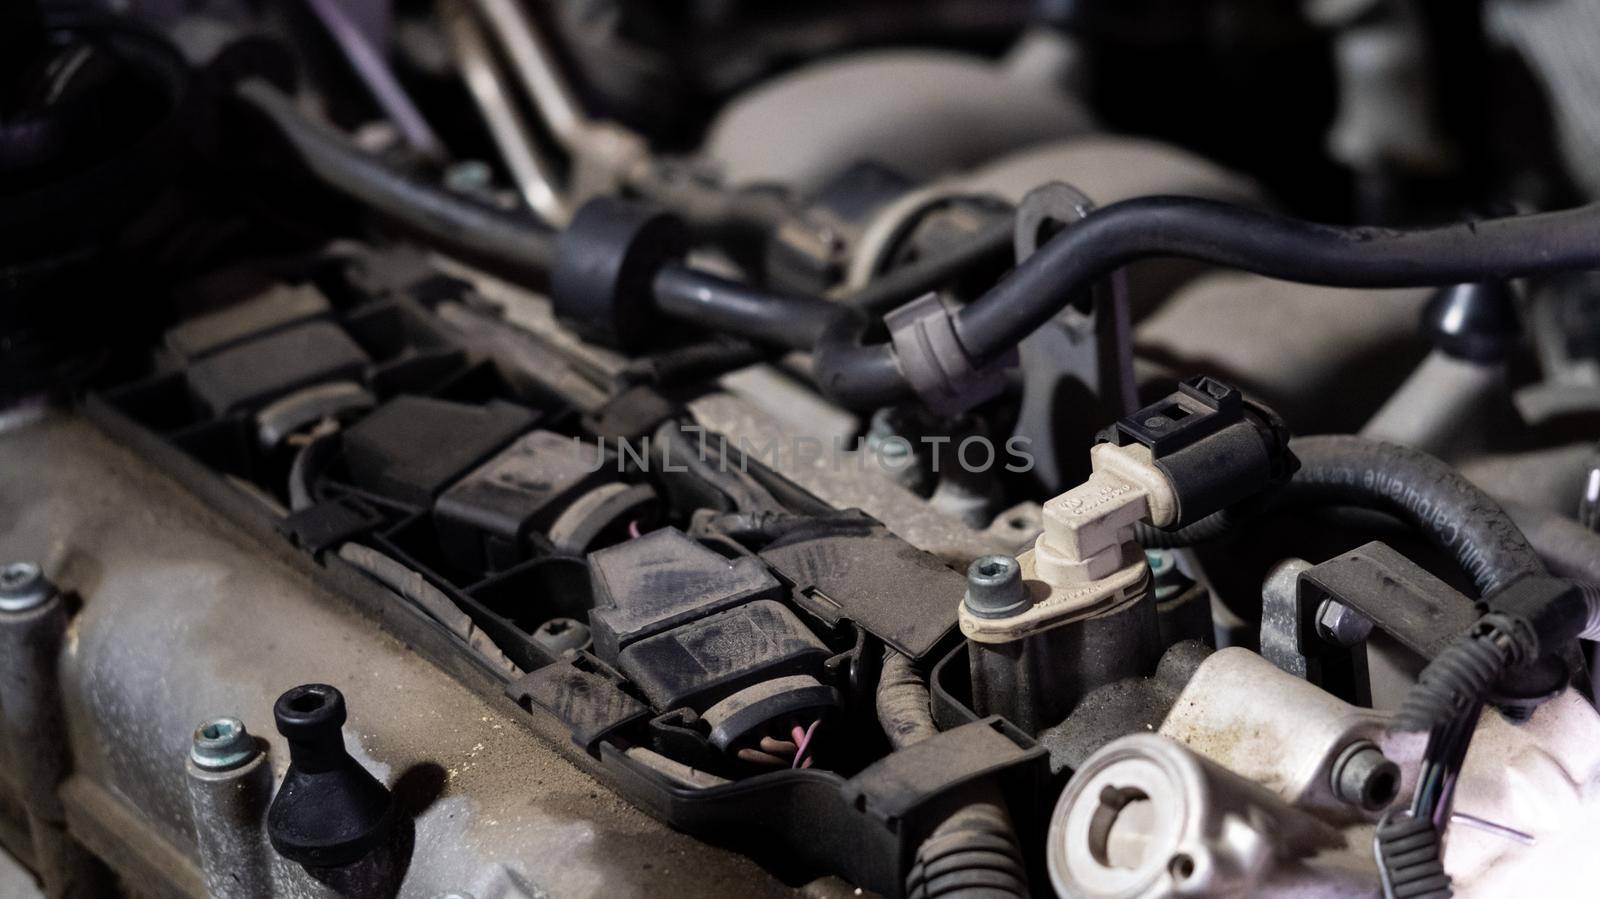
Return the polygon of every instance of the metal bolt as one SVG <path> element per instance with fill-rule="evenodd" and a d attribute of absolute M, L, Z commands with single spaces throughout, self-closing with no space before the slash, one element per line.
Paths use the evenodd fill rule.
<path fill-rule="evenodd" d="M 1146 560 L 1152 573 L 1154 594 L 1158 602 L 1163 602 L 1180 594 L 1192 585 L 1193 581 L 1178 568 L 1176 555 L 1171 550 L 1151 549 L 1145 551 Z"/>
<path fill-rule="evenodd" d="M 864 441 L 866 449 L 882 457 L 904 458 L 911 455 L 911 442 L 899 434 L 898 424 L 893 410 L 889 408 L 880 408 L 872 415 Z"/>
<path fill-rule="evenodd" d="M 243 722 L 239 718 L 221 717 L 204 723 L 195 730 L 190 751 L 190 757 L 197 767 L 209 771 L 225 771 L 241 767 L 255 758 L 260 751 L 254 739 L 249 735 Z"/>
<path fill-rule="evenodd" d="M 1369 741 L 1360 740 L 1348 746 L 1335 761 L 1331 773 L 1332 788 L 1336 798 L 1369 811 L 1379 811 L 1388 806 L 1398 793 L 1401 777 L 1399 766 L 1385 756 L 1377 746 Z"/>
<path fill-rule="evenodd" d="M 25 612 L 41 606 L 55 594 L 54 586 L 45 578 L 39 566 L 33 563 L 23 561 L 7 564 L 0 571 L 0 611 L 11 612 Z"/>
<path fill-rule="evenodd" d="M 533 634 L 533 641 L 554 655 L 559 656 L 568 651 L 580 650 L 589 644 L 591 635 L 588 626 L 578 620 L 570 618 L 554 618 L 543 623 Z"/>
<path fill-rule="evenodd" d="M 1373 620 L 1344 604 L 1330 598 L 1324 600 L 1317 609 L 1316 626 L 1319 636 L 1327 641 L 1343 647 L 1351 647 L 1363 642 L 1367 639 L 1373 628 Z"/>
<path fill-rule="evenodd" d="M 1011 556 L 995 554 L 980 557 L 972 562 L 967 572 L 968 584 L 963 603 L 970 613 L 980 618 L 1004 618 L 1018 613 L 1027 607 L 1027 593 L 1021 575 L 1020 564 Z"/>

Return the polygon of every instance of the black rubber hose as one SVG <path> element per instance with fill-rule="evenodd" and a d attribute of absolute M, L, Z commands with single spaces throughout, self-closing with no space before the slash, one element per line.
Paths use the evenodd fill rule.
<path fill-rule="evenodd" d="M 1288 445 L 1302 465 L 1279 495 L 1279 502 L 1363 507 L 1388 513 L 1412 525 L 1459 564 L 1484 596 L 1524 575 L 1541 575 L 1546 572 L 1536 553 L 1506 512 L 1489 496 L 1452 467 L 1427 454 L 1406 447 L 1355 436 L 1331 435 L 1296 438 Z"/>
<path fill-rule="evenodd" d="M 929 686 L 925 677 L 917 671 L 909 658 L 891 648 L 886 648 L 875 703 L 879 723 L 894 749 L 899 750 L 939 733 L 932 716 Z"/>
<path fill-rule="evenodd" d="M 851 307 L 841 309 L 823 333 L 813 351 L 813 375 L 821 391 L 844 406 L 860 409 L 874 409 L 916 398 L 902 371 L 895 354 L 888 345 L 866 342 L 874 321 L 864 312 Z"/>
<path fill-rule="evenodd" d="M 1531 544 L 1508 514 L 1489 496 L 1452 467 L 1430 455 L 1404 446 L 1355 436 L 1333 435 L 1296 438 L 1288 446 L 1302 464 L 1289 483 L 1261 503 L 1262 510 L 1294 505 L 1352 506 L 1385 512 L 1409 523 L 1456 560 L 1483 596 L 1523 574 L 1544 574 L 1544 567 Z M 1239 507 L 1223 510 L 1180 530 L 1168 531 L 1146 525 L 1136 527 L 1135 535 L 1142 545 L 1154 548 L 1185 547 L 1220 537 L 1258 510 Z"/>
<path fill-rule="evenodd" d="M 657 308 L 669 315 L 705 327 L 757 341 L 807 351 L 811 350 L 838 311 L 838 306 L 816 297 L 783 295 L 760 290 L 738 282 L 677 265 L 667 265 L 656 274 L 652 287 Z"/>
<path fill-rule="evenodd" d="M 1600 204 L 1563 211 L 1478 221 L 1412 231 L 1316 224 L 1211 200 L 1176 197 L 1149 197 L 1123 201 L 1099 210 L 1057 234 L 1000 283 L 955 315 L 955 333 L 974 367 L 980 367 L 1008 351 L 1052 317 L 1087 286 L 1129 263 L 1152 257 L 1186 258 L 1290 281 L 1331 286 L 1383 288 L 1433 286 L 1513 278 L 1545 273 L 1600 269 Z M 829 329 L 818 349 L 817 379 L 838 403 L 862 408 L 907 399 L 912 391 L 899 375 L 891 346 L 864 342 L 865 326 L 859 321 Z"/>
<path fill-rule="evenodd" d="M 1189 547 L 1219 538 L 1231 531 L 1237 524 L 1237 516 L 1228 509 L 1222 509 L 1181 528 L 1170 530 L 1161 528 L 1142 522 L 1134 523 L 1135 538 L 1142 547 L 1150 549 L 1172 549 Z"/>
<path fill-rule="evenodd" d="M 285 139 L 311 173 L 328 186 L 368 206 L 408 230 L 451 253 L 534 287 L 545 283 L 554 258 L 554 234 L 529 217 L 488 207 L 409 178 L 354 146 L 337 130 L 301 115 L 290 97 L 264 79 L 249 79 L 236 88 L 237 97 L 268 120 L 276 132 Z"/>
<path fill-rule="evenodd" d="M 1003 221 L 990 225 L 959 246 L 896 268 L 873 280 L 848 298 L 846 302 L 873 317 L 880 316 L 930 291 L 944 286 L 969 273 L 988 268 L 1007 268 L 1015 259 L 1013 219 L 1008 217 Z"/>
<path fill-rule="evenodd" d="M 1009 349 L 1056 314 L 1069 299 L 1108 273 L 1149 256 L 1187 258 L 1284 280 L 1338 287 L 1391 288 L 1433 286 L 1506 279 L 1544 273 L 1600 269 L 1600 203 L 1563 211 L 1461 223 L 1437 228 L 1410 230 L 1327 226 L 1211 200 L 1176 197 L 1146 197 L 1119 202 L 1097 211 L 1050 239 L 1007 278 L 957 315 L 956 328 L 966 352 L 982 362 Z"/>
<path fill-rule="evenodd" d="M 1546 509 L 1508 502 L 1506 510 L 1537 552 L 1552 574 L 1576 581 L 1600 584 L 1600 535 L 1582 526 L 1577 521 Z"/>

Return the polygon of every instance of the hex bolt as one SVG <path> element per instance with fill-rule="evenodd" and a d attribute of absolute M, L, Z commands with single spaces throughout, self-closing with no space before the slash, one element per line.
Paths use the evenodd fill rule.
<path fill-rule="evenodd" d="M 254 759 L 260 750 L 240 719 L 231 717 L 219 717 L 206 722 L 196 729 L 193 735 L 190 756 L 196 766 L 207 771 L 225 771 L 239 768 Z"/>
<path fill-rule="evenodd" d="M 1369 811 L 1379 811 L 1387 807 L 1395 798 L 1400 787 L 1401 773 L 1397 764 L 1387 758 L 1379 748 L 1370 741 L 1359 740 L 1346 747 L 1336 760 L 1331 771 L 1331 783 L 1335 796 L 1342 801 Z"/>
<path fill-rule="evenodd" d="M 1372 620 L 1349 606 L 1330 598 L 1324 599 L 1318 608 L 1316 618 L 1317 633 L 1322 639 L 1342 647 L 1351 647 L 1363 642 L 1369 637 L 1374 625 Z"/>
<path fill-rule="evenodd" d="M 1027 593 L 1021 575 L 1020 565 L 1013 556 L 994 554 L 976 558 L 968 568 L 964 605 L 972 615 L 983 618 L 1004 618 L 1018 613 L 1027 607 Z"/>
<path fill-rule="evenodd" d="M 0 569 L 0 611 L 11 612 L 24 612 L 40 607 L 56 593 L 54 587 L 44 576 L 39 566 L 31 562 L 19 561 L 10 563 Z"/>

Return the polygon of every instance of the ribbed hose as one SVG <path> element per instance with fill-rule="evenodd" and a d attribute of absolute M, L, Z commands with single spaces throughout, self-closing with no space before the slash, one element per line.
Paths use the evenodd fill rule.
<path fill-rule="evenodd" d="M 932 717 L 929 687 L 925 678 L 917 672 L 909 658 L 891 648 L 885 650 L 882 670 L 876 695 L 876 710 L 881 727 L 894 749 L 899 750 L 937 734 L 938 730 Z"/>
<path fill-rule="evenodd" d="M 963 899 L 1004 899 L 1028 896 L 1027 875 L 1015 831 L 997 790 L 990 789 L 943 821 L 920 846 L 905 885 L 908 899 L 932 899 L 936 897 L 959 897 Z M 932 717 L 928 683 L 909 658 L 887 647 L 876 697 L 876 707 L 880 724 L 896 752 L 940 733 Z"/>
<path fill-rule="evenodd" d="M 1451 882 L 1443 867 L 1440 834 L 1426 817 L 1418 818 L 1407 815 L 1397 815 L 1380 823 L 1376 834 L 1377 850 L 1388 895 L 1398 899 L 1449 899 L 1452 895 Z"/>
<path fill-rule="evenodd" d="M 1002 804 L 995 800 L 983 799 L 965 806 L 945 820 L 920 846 L 906 882 L 906 896 L 910 899 L 942 899 L 947 896 L 965 899 L 1003 899 L 1029 896 L 1026 870 L 1011 822 Z"/>
<path fill-rule="evenodd" d="M 1407 522 L 1453 558 L 1474 583 L 1480 596 L 1488 597 L 1520 578 L 1545 575 L 1544 566 L 1520 529 L 1493 499 L 1453 468 L 1427 454 L 1397 445 L 1352 436 L 1321 436 L 1291 440 L 1290 447 L 1302 464 L 1280 498 L 1281 502 L 1363 507 L 1383 512 Z M 1426 731 L 1457 717 L 1474 704 L 1484 700 L 1507 668 L 1527 661 L 1514 623 L 1503 615 L 1491 614 L 1482 617 L 1471 632 L 1456 639 L 1426 666 L 1403 703 L 1395 723 L 1396 729 Z"/>
<path fill-rule="evenodd" d="M 1577 583 L 1578 588 L 1587 608 L 1586 623 L 1579 637 L 1586 640 L 1600 640 L 1600 585 L 1592 583 Z"/>
<path fill-rule="evenodd" d="M 1488 695 L 1500 678 L 1512 664 L 1518 661 L 1509 632 L 1510 625 L 1500 616 L 1492 614 L 1485 616 L 1469 634 L 1452 642 L 1425 667 L 1403 701 L 1392 726 L 1401 731 L 1427 731 L 1462 713 Z"/>

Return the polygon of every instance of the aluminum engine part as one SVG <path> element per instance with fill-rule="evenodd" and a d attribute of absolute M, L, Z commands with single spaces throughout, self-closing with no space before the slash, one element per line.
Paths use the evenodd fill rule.
<path fill-rule="evenodd" d="M 1014 148 L 1083 132 L 1091 125 L 1087 111 L 1052 86 L 1030 82 L 980 58 L 938 51 L 883 50 L 865 52 L 808 67 L 774 80 L 739 97 L 713 123 L 703 151 L 720 164 L 729 183 L 783 182 L 804 195 L 849 165 L 863 159 L 882 159 L 911 177 L 926 178 L 973 166 Z"/>
<path fill-rule="evenodd" d="M 1384 715 L 1346 703 L 1329 693 L 1277 668 L 1261 656 L 1239 647 L 1221 648 L 1201 664 L 1158 731 L 1269 790 L 1287 802 L 1333 820 L 1352 820 L 1385 807 L 1410 784 L 1401 782 L 1399 770 L 1367 769 L 1364 773 L 1371 782 L 1355 786 L 1355 794 L 1343 794 L 1340 781 L 1354 776 L 1348 765 L 1364 763 L 1351 757 L 1364 746 L 1379 748 L 1394 761 L 1415 762 L 1422 747 L 1411 735 L 1389 735 Z M 1350 799 L 1363 794 L 1383 797 L 1377 809 L 1366 809 Z"/>
<path fill-rule="evenodd" d="M 1281 863 L 1262 876 L 1251 895 L 1278 897 L 1353 897 L 1373 895 L 1379 880 L 1372 856 L 1373 816 L 1334 795 L 1341 762 L 1350 762 L 1350 747 L 1375 746 L 1400 767 L 1399 802 L 1409 801 L 1424 735 L 1385 733 L 1386 716 L 1348 704 L 1277 669 L 1246 649 L 1230 648 L 1217 651 L 1199 666 L 1158 731 L 1213 764 L 1219 764 L 1341 829 L 1342 844 L 1293 863 Z M 1496 897 L 1508 895 L 1570 895 L 1571 885 L 1600 878 L 1600 858 L 1576 846 L 1600 819 L 1600 716 L 1577 691 L 1569 690 L 1540 707 L 1527 723 L 1511 724 L 1497 714 L 1482 717 L 1457 784 L 1455 811 L 1444 861 L 1458 897 Z M 1064 795 L 1074 795 L 1076 777 Z"/>
<path fill-rule="evenodd" d="M 529 719 L 501 693 L 459 654 L 432 645 L 437 628 L 406 630 L 407 604 L 380 600 L 381 620 L 359 614 L 351 599 L 372 585 L 354 576 L 337 593 L 308 576 L 291 555 L 282 555 L 215 512 L 78 416 L 58 416 L 0 433 L 0 558 L 36 559 L 63 590 L 82 598 L 56 665 L 65 720 L 71 770 L 60 791 L 67 831 L 145 895 L 207 897 L 187 769 L 195 727 L 222 714 L 257 723 L 277 779 L 288 761 L 286 743 L 271 729 L 273 697 L 310 677 L 339 685 L 352 701 L 346 745 L 361 762 L 409 799 L 416 838 L 402 897 L 643 896 L 671 892 L 788 896 L 792 892 L 751 862 L 672 831 L 599 785 L 551 747 L 569 744 L 565 732 L 544 740 L 524 728 Z M 17 796 L 7 778 L 0 808 L 14 807 Z M 303 877 L 288 895 L 315 895 Z"/>
<path fill-rule="evenodd" d="M 1049 827 L 1047 849 L 1051 881 L 1058 894 L 1083 899 L 1127 899 L 1181 895 L 1249 895 L 1285 861 L 1343 843 L 1337 831 L 1308 814 L 1287 805 L 1264 788 L 1166 738 L 1150 734 L 1136 734 L 1114 741 L 1090 757 L 1075 775 L 1058 802 Z"/>

